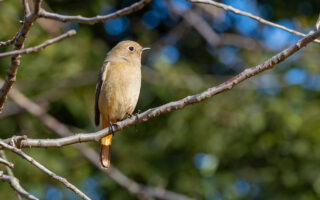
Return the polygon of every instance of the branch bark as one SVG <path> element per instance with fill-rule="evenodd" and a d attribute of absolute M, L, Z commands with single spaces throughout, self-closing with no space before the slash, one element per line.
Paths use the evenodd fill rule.
<path fill-rule="evenodd" d="M 3 42 L 0 41 L 0 47 L 3 46 L 8 46 L 14 43 L 14 39 L 13 39 Z"/>
<path fill-rule="evenodd" d="M 180 100 L 168 103 L 158 107 L 149 109 L 142 113 L 114 124 L 112 129 L 114 133 L 136 124 L 144 122 L 159 115 L 182 109 L 186 106 L 204 101 L 218 94 L 231 89 L 243 81 L 273 67 L 287 58 L 311 42 L 316 38 L 320 36 L 320 30 L 310 32 L 307 36 L 306 36 L 291 46 L 262 63 L 256 66 L 247 69 L 237 75 L 229 80 L 207 90 L 201 93 L 186 97 Z M 57 139 L 28 139 L 21 141 L 20 148 L 42 147 L 59 147 L 72 144 L 93 141 L 98 141 L 103 137 L 112 134 L 111 129 L 107 128 L 94 133 L 81 133 Z M 47 123 L 47 126 L 55 126 L 60 127 L 55 130 L 62 132 L 71 132 L 64 127 L 48 114 L 43 112 L 40 106 L 35 105 L 29 100 L 21 94 L 19 94 L 16 90 L 12 90 L 10 97 L 18 104 L 24 107 L 29 112 L 37 116 Z"/>
<path fill-rule="evenodd" d="M 108 21 L 122 16 L 127 15 L 133 12 L 141 9 L 146 5 L 152 1 L 150 0 L 142 0 L 140 1 L 135 3 L 130 6 L 124 8 L 113 13 L 107 15 L 92 17 L 84 17 L 80 15 L 76 16 L 63 15 L 46 11 L 43 9 L 41 9 L 39 15 L 41 18 L 45 18 L 64 22 L 74 22 L 88 24 L 92 25 L 96 23 Z"/>
<path fill-rule="evenodd" d="M 14 164 L 6 160 L 7 159 L 0 158 L 0 164 L 2 164 L 6 166 L 6 167 L 13 168 L 14 166 Z"/>
<path fill-rule="evenodd" d="M 75 30 L 71 30 L 55 38 L 48 40 L 41 44 L 36 46 L 24 49 L 18 50 L 2 53 L 0 53 L 0 58 L 2 57 L 13 56 L 25 54 L 33 53 L 41 50 L 52 44 L 59 42 L 62 40 L 72 36 L 76 34 L 76 32 Z"/>
<path fill-rule="evenodd" d="M 1 174 L 0 175 L 0 181 L 9 183 L 13 190 L 14 190 L 20 195 L 25 198 L 29 200 L 39 200 L 39 199 L 29 193 L 22 188 L 20 184 L 18 179 L 12 176 L 4 175 L 3 173 Z"/>
<path fill-rule="evenodd" d="M 80 190 L 72 184 L 62 177 L 57 175 L 51 171 L 35 160 L 30 156 L 26 154 L 22 151 L 19 149 L 7 144 L 2 141 L 0 141 L 0 146 L 1 146 L 6 149 L 11 151 L 16 154 L 22 158 L 26 160 L 33 165 L 48 175 L 52 178 L 62 183 L 68 188 L 74 192 L 80 197 L 85 200 L 89 200 L 91 199 L 87 196 Z"/>
<path fill-rule="evenodd" d="M 23 24 L 21 28 L 17 34 L 14 40 L 14 46 L 13 50 L 19 50 L 22 48 L 27 35 L 33 23 L 38 17 L 39 12 L 42 0 L 37 0 L 35 1 L 34 12 L 28 16 L 24 16 L 24 19 Z M 8 93 L 16 79 L 16 75 L 18 67 L 20 64 L 20 57 L 21 57 L 18 53 L 18 55 L 11 56 L 11 60 L 7 73 L 6 79 L 0 90 L 0 113 L 2 112 L 3 106 L 4 103 L 7 97 Z"/>
<path fill-rule="evenodd" d="M 15 177 L 11 168 L 15 167 L 14 166 L 11 162 L 11 165 L 7 165 L 6 168 L 7 172 L 10 177 Z M 2 158 L 3 159 L 8 162 L 10 163 L 7 159 L 7 158 L 3 150 L 0 150 L 0 155 Z M 19 199 L 17 200 L 22 200 L 22 198 L 18 191 L 16 190 L 15 190 L 17 198 Z"/>

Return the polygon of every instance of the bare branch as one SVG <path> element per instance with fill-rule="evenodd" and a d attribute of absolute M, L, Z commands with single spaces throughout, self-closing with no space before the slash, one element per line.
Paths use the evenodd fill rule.
<path fill-rule="evenodd" d="M 73 22 L 89 24 L 91 25 L 97 23 L 101 22 L 105 22 L 122 16 L 127 15 L 133 12 L 141 9 L 146 5 L 152 1 L 150 0 L 142 0 L 140 1 L 135 3 L 130 6 L 124 8 L 113 13 L 107 15 L 92 17 L 84 17 L 79 15 L 77 16 L 59 15 L 61 14 L 52 13 L 41 9 L 40 12 L 39 16 L 42 18 L 46 18 L 64 22 Z"/>
<path fill-rule="evenodd" d="M 176 193 L 163 189 L 159 188 L 155 188 L 148 186 L 142 185 L 127 177 L 114 167 L 111 167 L 107 170 L 101 168 L 99 162 L 99 155 L 93 150 L 89 147 L 84 144 L 76 144 L 75 147 L 92 163 L 99 169 L 106 173 L 116 182 L 120 185 L 125 188 L 133 194 L 163 199 L 172 200 L 190 200 L 190 198 L 181 194 Z M 60 136 L 65 137 L 73 135 L 73 133 L 63 124 L 50 115 L 41 107 L 27 98 L 20 92 L 13 87 L 10 93 L 10 98 L 14 101 L 21 107 L 33 115 L 39 118 L 43 124 Z M 22 140 L 15 143 L 16 139 L 14 139 L 14 144 L 21 148 L 21 142 L 25 140 Z M 23 137 L 16 136 L 15 138 L 20 139 L 27 139 Z M 8 139 L 4 142 L 9 142 L 13 139 Z"/>
<path fill-rule="evenodd" d="M 29 200 L 38 200 L 38 198 L 37 198 L 26 191 L 22 188 L 20 184 L 18 179 L 12 176 L 4 175 L 3 173 L 1 174 L 0 175 L 0 181 L 9 183 L 13 190 L 14 190 L 20 195 Z"/>
<path fill-rule="evenodd" d="M 41 6 L 42 0 L 37 0 L 35 1 L 34 2 L 34 10 L 33 11 L 34 15 L 38 15 L 41 8 Z"/>
<path fill-rule="evenodd" d="M 22 0 L 22 2 L 24 10 L 24 15 L 26 16 L 30 15 L 31 12 L 30 9 L 28 0 Z"/>
<path fill-rule="evenodd" d="M 14 166 L 14 164 L 2 158 L 0 158 L 0 164 L 3 164 L 10 168 L 13 168 Z"/>
<path fill-rule="evenodd" d="M 10 177 L 15 177 L 12 170 L 11 170 L 10 166 L 6 166 L 7 172 Z M 4 160 L 8 161 L 5 154 L 3 150 L 0 150 L 0 155 Z M 17 198 L 20 200 L 22 199 L 21 195 L 15 190 Z M 13 169 L 13 165 L 12 163 L 12 167 Z"/>
<path fill-rule="evenodd" d="M 11 61 L 7 71 L 7 74 L 6 79 L 0 90 L 0 113 L 2 112 L 3 106 L 4 103 L 7 97 L 8 93 L 16 79 L 16 75 L 18 67 L 20 64 L 20 55 L 13 55 L 15 56 L 11 56 Z M 14 40 L 14 46 L 13 50 L 19 50 L 22 48 L 27 35 L 33 23 L 38 17 L 39 12 L 41 4 L 41 0 L 35 0 L 35 3 L 34 12 L 28 16 L 25 16 L 22 27 L 21 28 L 17 34 Z"/>
<path fill-rule="evenodd" d="M 58 42 L 64 39 L 72 36 L 76 34 L 76 32 L 75 30 L 71 30 L 55 38 L 48 40 L 41 44 L 34 47 L 32 47 L 24 49 L 12 51 L 10 52 L 0 53 L 0 58 L 3 57 L 19 55 L 23 54 L 27 54 L 39 51 L 45 48 L 50 45 Z"/>
<path fill-rule="evenodd" d="M 0 146 L 2 146 L 4 148 L 9 150 L 18 155 L 22 158 L 26 160 L 33 165 L 48 175 L 52 178 L 62 183 L 68 188 L 74 192 L 80 197 L 85 200 L 90 200 L 90 198 L 86 196 L 83 192 L 69 182 L 64 178 L 60 176 L 57 175 L 45 167 L 41 164 L 25 153 L 19 149 L 7 144 L 2 141 L 0 141 Z"/>
<path fill-rule="evenodd" d="M 319 15 L 315 26 L 316 30 L 319 30 L 320 28 L 320 13 Z"/>
<path fill-rule="evenodd" d="M 264 24 L 275 27 L 281 29 L 290 33 L 299 36 L 304 37 L 308 36 L 306 34 L 302 33 L 286 27 L 269 21 L 257 16 L 252 14 L 232 7 L 225 4 L 216 2 L 212 0 L 187 0 L 194 3 L 201 3 L 208 4 L 224 9 L 225 11 L 229 11 L 239 15 L 242 15 L 248 17 L 257 21 Z M 320 44 L 320 40 L 314 40 L 313 42 Z"/>
<path fill-rule="evenodd" d="M 3 42 L 0 41 L 0 48 L 2 46 L 6 46 L 10 45 L 14 43 L 14 39 L 13 39 Z"/>
<path fill-rule="evenodd" d="M 263 63 L 245 70 L 231 79 L 214 87 L 208 89 L 201 93 L 186 97 L 180 100 L 168 103 L 158 107 L 149 109 L 141 114 L 138 114 L 132 117 L 116 123 L 113 127 L 113 132 L 117 132 L 123 129 L 148 120 L 150 119 L 169 112 L 182 109 L 187 106 L 192 104 L 199 103 L 225 91 L 230 90 L 235 86 L 247 79 L 254 76 L 259 73 L 272 68 L 277 64 L 281 62 L 311 42 L 316 38 L 320 36 L 320 30 L 309 34 L 291 46 L 277 54 Z M 98 141 L 103 137 L 112 134 L 109 128 L 107 128 L 94 133 L 82 133 L 58 139 L 28 139 L 21 141 L 21 148 L 26 147 L 59 147 L 77 143 L 93 141 Z M 13 89 L 9 96 L 19 105 L 25 107 L 26 110 L 34 115 L 38 116 L 50 126 L 56 126 L 57 131 L 66 132 L 71 132 L 65 129 L 60 123 L 49 115 L 43 112 L 40 106 L 35 105 L 22 95 Z"/>

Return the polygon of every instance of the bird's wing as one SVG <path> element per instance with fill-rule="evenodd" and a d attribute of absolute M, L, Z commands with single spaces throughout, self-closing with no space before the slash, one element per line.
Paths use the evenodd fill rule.
<path fill-rule="evenodd" d="M 100 121 L 100 117 L 99 104 L 98 106 L 99 101 L 99 97 L 101 90 L 102 85 L 105 79 L 107 71 L 109 64 L 109 62 L 105 60 L 99 72 L 98 76 L 98 80 L 96 85 L 95 98 L 95 125 L 98 126 Z"/>

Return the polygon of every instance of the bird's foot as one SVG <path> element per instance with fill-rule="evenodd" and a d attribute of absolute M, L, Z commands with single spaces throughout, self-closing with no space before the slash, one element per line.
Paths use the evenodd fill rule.
<path fill-rule="evenodd" d="M 141 110 L 138 110 L 137 112 L 133 114 L 137 119 L 138 117 L 138 116 L 141 112 Z"/>
<path fill-rule="evenodd" d="M 112 123 L 110 119 L 108 117 L 108 121 L 111 133 L 112 133 L 112 136 L 114 136 L 114 127 L 115 127 L 119 126 L 115 123 Z"/>

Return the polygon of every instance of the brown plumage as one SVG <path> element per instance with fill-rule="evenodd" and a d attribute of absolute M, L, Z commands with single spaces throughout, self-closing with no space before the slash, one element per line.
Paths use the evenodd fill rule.
<path fill-rule="evenodd" d="M 99 73 L 98 80 L 96 87 L 95 104 L 95 123 L 98 127 L 101 115 L 102 122 L 102 128 L 108 128 L 110 123 L 114 123 L 127 117 L 132 114 L 136 106 L 140 92 L 141 82 L 141 55 L 143 51 L 150 48 L 143 48 L 137 43 L 133 41 L 123 41 L 119 43 L 108 53 Z M 110 151 L 112 135 L 104 137 L 101 141 L 101 149 L 100 156 L 101 166 L 107 168 L 110 166 Z"/>

